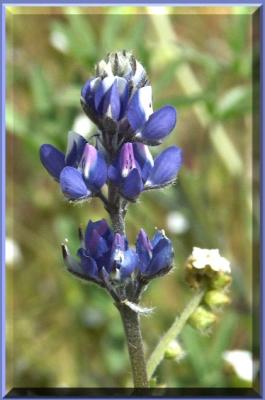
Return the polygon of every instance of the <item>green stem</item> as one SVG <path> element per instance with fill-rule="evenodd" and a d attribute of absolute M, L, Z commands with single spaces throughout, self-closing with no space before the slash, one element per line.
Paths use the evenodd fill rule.
<path fill-rule="evenodd" d="M 184 327 L 192 313 L 194 312 L 199 305 L 205 293 L 205 289 L 201 289 L 195 294 L 187 305 L 184 309 L 180 317 L 177 317 L 169 329 L 162 338 L 152 353 L 147 363 L 147 370 L 148 380 L 150 380 L 156 369 L 164 357 L 164 354 L 169 345 L 180 333 Z"/>

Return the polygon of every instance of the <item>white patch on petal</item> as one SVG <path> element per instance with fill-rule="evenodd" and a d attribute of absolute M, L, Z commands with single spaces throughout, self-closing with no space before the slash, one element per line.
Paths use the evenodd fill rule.
<path fill-rule="evenodd" d="M 138 90 L 138 98 L 139 106 L 145 115 L 145 120 L 147 121 L 150 116 L 153 112 L 152 101 L 152 90 L 151 86 L 146 86 Z"/>

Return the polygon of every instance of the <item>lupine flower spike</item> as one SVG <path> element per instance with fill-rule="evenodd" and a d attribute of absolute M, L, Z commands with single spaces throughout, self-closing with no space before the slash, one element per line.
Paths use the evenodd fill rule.
<path fill-rule="evenodd" d="M 148 314 L 151 310 L 139 305 L 142 294 L 152 280 L 168 273 L 174 266 L 174 251 L 172 243 L 163 230 L 157 230 L 151 240 L 141 227 L 134 246 L 130 246 L 126 235 L 125 222 L 126 213 L 130 202 L 135 202 L 144 191 L 160 189 L 173 184 L 176 180 L 183 162 L 182 150 L 175 145 L 166 148 L 153 159 L 149 146 L 158 146 L 174 130 L 177 120 L 177 112 L 173 106 L 167 104 L 154 112 L 152 102 L 152 87 L 144 68 L 131 52 L 125 50 L 111 53 L 96 65 L 95 72 L 83 85 L 80 99 L 83 110 L 95 125 L 95 134 L 87 139 L 74 132 L 68 133 L 68 143 L 65 153 L 50 144 L 43 144 L 40 149 L 40 160 L 51 177 L 59 184 L 62 193 L 70 202 L 79 202 L 96 197 L 102 201 L 111 221 L 111 227 L 104 218 L 94 222 L 90 219 L 84 232 L 79 228 L 80 247 L 72 253 L 66 243 L 62 243 L 62 256 L 67 270 L 73 275 L 85 282 L 93 282 L 108 292 L 120 313 L 126 334 L 135 387 L 149 387 L 138 314 Z M 214 311 L 229 300 L 226 291 L 230 278 L 229 274 L 230 270 L 229 263 L 215 251 L 209 252 L 195 248 L 187 264 L 187 282 L 195 289 L 207 284 L 208 291 L 203 298 L 198 298 L 202 303 L 189 318 L 190 323 L 202 330 L 206 329 L 215 319 Z M 154 360 L 162 360 L 165 354 L 169 358 L 180 359 L 184 352 L 173 336 L 169 341 L 165 334 L 165 352 Z"/>

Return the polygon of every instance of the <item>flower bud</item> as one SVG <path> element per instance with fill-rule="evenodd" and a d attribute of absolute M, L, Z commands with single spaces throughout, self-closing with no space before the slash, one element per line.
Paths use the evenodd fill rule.
<path fill-rule="evenodd" d="M 178 361 L 182 359 L 185 355 L 185 352 L 178 342 L 175 340 L 173 340 L 168 346 L 165 352 L 164 357 L 165 359 Z"/>
<path fill-rule="evenodd" d="M 148 78 L 146 72 L 144 68 L 136 59 L 130 51 L 123 50 L 123 51 L 112 52 L 107 55 L 105 59 L 101 60 L 96 66 L 96 76 L 103 78 L 108 77 L 118 76 L 126 79 L 131 81 L 132 85 L 139 88 L 149 84 Z"/>
<path fill-rule="evenodd" d="M 216 316 L 211 312 L 207 310 L 202 306 L 199 306 L 189 318 L 189 322 L 193 327 L 197 329 L 203 333 L 207 333 L 207 332 L 212 326 L 216 321 Z"/>
<path fill-rule="evenodd" d="M 224 292 L 216 290 L 210 290 L 205 294 L 204 298 L 204 302 L 213 310 L 219 309 L 226 305 L 230 303 L 230 298 Z"/>
<path fill-rule="evenodd" d="M 215 276 L 212 280 L 211 284 L 212 288 L 217 289 L 224 289 L 228 287 L 231 284 L 232 280 L 232 276 L 225 273 L 219 273 L 219 274 Z"/>

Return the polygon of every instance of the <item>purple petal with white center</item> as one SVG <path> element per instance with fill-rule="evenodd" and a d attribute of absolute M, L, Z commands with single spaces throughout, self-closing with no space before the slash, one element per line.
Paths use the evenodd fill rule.
<path fill-rule="evenodd" d="M 174 253 L 171 241 L 169 239 L 163 238 L 165 239 L 160 240 L 158 244 L 154 247 L 153 252 L 153 256 L 151 261 L 148 267 L 145 272 L 146 274 L 150 276 L 165 272 L 166 272 L 172 267 L 173 261 Z"/>
<path fill-rule="evenodd" d="M 111 251 L 111 259 L 110 261 L 112 266 L 116 267 L 120 267 L 121 264 L 124 258 L 124 253 L 127 247 L 127 242 L 126 244 L 125 236 L 118 233 L 115 233 L 113 240 Z"/>
<path fill-rule="evenodd" d="M 147 181 L 145 185 L 146 188 L 153 188 L 161 186 L 161 187 L 171 182 L 175 179 L 178 172 L 182 164 L 182 150 L 176 146 L 171 146 L 165 150 L 159 155 L 156 158 L 154 164 Z"/>
<path fill-rule="evenodd" d="M 139 262 L 140 271 L 144 273 L 149 264 L 152 257 L 152 246 L 150 241 L 146 233 L 143 229 L 141 229 L 138 235 L 136 243 L 136 250 L 139 257 L 140 263 Z"/>
<path fill-rule="evenodd" d="M 146 143 L 151 145 L 159 143 L 162 139 L 166 137 L 174 128 L 176 124 L 176 111 L 174 107 L 170 106 L 165 106 L 152 114 L 144 126 L 141 133 L 135 136 L 138 137 Z"/>
<path fill-rule="evenodd" d="M 135 159 L 139 166 L 141 170 L 141 173 L 143 182 L 145 182 L 147 179 L 154 164 L 153 158 L 149 150 L 148 146 L 145 145 L 141 143 L 133 143 L 133 147 Z"/>
<path fill-rule="evenodd" d="M 68 166 L 72 166 L 77 167 L 82 157 L 85 146 L 87 143 L 83 136 L 71 131 L 68 135 L 68 140 L 67 149 L 65 157 L 65 164 Z"/>
<path fill-rule="evenodd" d="M 60 175 L 60 183 L 61 189 L 64 194 L 68 199 L 73 201 L 78 200 L 84 199 L 92 195 L 91 191 L 87 189 L 87 187 L 80 172 L 76 169 L 72 167 L 65 167 L 62 171 Z"/>
<path fill-rule="evenodd" d="M 121 279 L 125 279 L 129 277 L 135 269 L 139 267 L 139 260 L 138 256 L 134 250 L 130 249 L 128 249 L 128 250 L 124 252 L 124 257 L 122 263 L 121 261 L 120 270 L 120 275 Z"/>
<path fill-rule="evenodd" d="M 123 181 L 120 188 L 120 192 L 124 198 L 131 201 L 135 201 L 139 194 L 142 192 L 143 188 L 143 184 L 141 176 L 138 170 L 136 168 L 132 170 L 129 174 Z"/>
<path fill-rule="evenodd" d="M 105 183 L 107 179 L 107 165 L 104 156 L 101 152 L 97 151 L 95 147 L 89 144 L 86 144 L 81 162 L 81 167 L 83 172 L 83 176 L 86 184 L 89 189 L 94 192 L 98 192 Z"/>
<path fill-rule="evenodd" d="M 40 159 L 44 167 L 49 173 L 56 181 L 59 181 L 60 174 L 63 168 L 65 167 L 64 154 L 53 146 L 49 144 L 43 144 L 40 148 Z"/>
<path fill-rule="evenodd" d="M 97 151 L 95 147 L 87 143 L 84 148 L 83 155 L 81 161 L 81 168 L 82 166 L 83 175 L 86 181 L 88 181 L 90 177 L 90 175 L 93 169 L 95 169 L 97 158 Z"/>
<path fill-rule="evenodd" d="M 103 104 L 104 100 L 104 97 L 113 84 L 115 78 L 113 77 L 107 77 L 100 81 L 100 82 L 96 89 L 94 99 L 94 103 L 95 109 L 101 113 L 102 113 Z"/>
<path fill-rule="evenodd" d="M 132 169 L 136 168 L 136 165 L 134 157 L 133 147 L 132 143 L 125 143 L 122 147 L 119 154 L 119 169 L 120 175 L 124 178 L 126 178 L 129 174 Z"/>
<path fill-rule="evenodd" d="M 129 123 L 131 127 L 134 131 L 138 130 L 143 127 L 143 126 L 153 112 L 152 105 L 152 90 L 151 86 L 146 86 L 137 90 L 133 96 L 129 104 L 127 112 L 127 116 Z"/>

